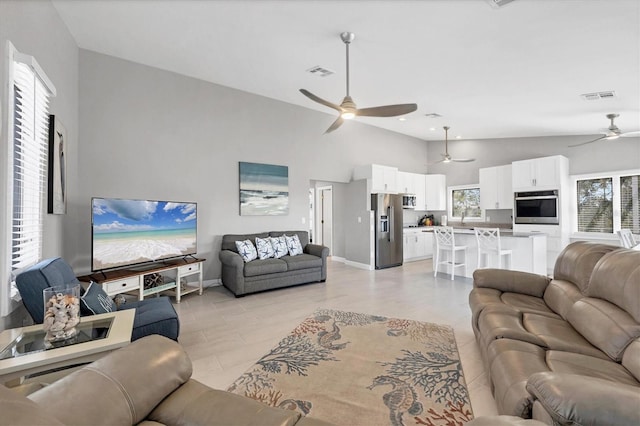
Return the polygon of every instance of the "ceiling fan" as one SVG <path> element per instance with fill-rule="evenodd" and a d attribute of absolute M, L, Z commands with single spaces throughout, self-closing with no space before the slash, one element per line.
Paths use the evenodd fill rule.
<path fill-rule="evenodd" d="M 476 160 L 472 158 L 470 159 L 457 159 L 451 158 L 450 154 L 448 152 L 448 130 L 451 128 L 448 126 L 444 126 L 443 128 L 445 131 L 445 153 L 440 155 L 444 156 L 443 157 L 443 159 L 439 161 L 430 164 L 446 163 L 455 162 L 472 162 Z"/>
<path fill-rule="evenodd" d="M 414 111 L 418 108 L 416 104 L 401 104 L 364 108 L 358 108 L 349 93 L 349 45 L 355 39 L 355 34 L 350 32 L 344 32 L 339 35 L 346 46 L 346 95 L 339 106 L 319 97 L 304 89 L 300 89 L 300 92 L 312 100 L 316 102 L 336 110 L 341 114 L 324 133 L 329 133 L 335 130 L 342 125 L 345 119 L 351 119 L 357 116 L 382 117 L 392 117 L 406 114 Z"/>
<path fill-rule="evenodd" d="M 588 141 L 572 145 L 569 145 L 569 147 L 575 147 L 584 145 L 602 140 L 612 140 L 620 138 L 618 137 L 623 137 L 640 136 L 640 131 L 628 132 L 622 133 L 614 122 L 615 118 L 619 117 L 619 114 L 612 113 L 605 116 L 610 120 L 610 125 L 607 130 L 608 130 L 604 135 L 595 139 Z"/>

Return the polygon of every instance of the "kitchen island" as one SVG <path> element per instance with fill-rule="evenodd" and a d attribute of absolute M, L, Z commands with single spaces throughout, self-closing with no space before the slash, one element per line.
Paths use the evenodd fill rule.
<path fill-rule="evenodd" d="M 500 232 L 502 249 L 512 250 L 511 267 L 508 269 L 547 275 L 547 239 L 545 234 L 534 232 L 514 232 L 510 229 L 501 229 Z M 455 268 L 455 274 L 471 278 L 478 266 L 477 261 L 477 243 L 474 230 L 466 227 L 460 228 L 454 227 L 455 246 L 466 246 L 466 268 Z M 497 256 L 489 256 L 489 267 L 497 267 Z M 441 265 L 439 273 L 449 273 L 448 267 L 445 272 L 446 265 Z M 462 255 L 459 251 L 455 262 L 462 262 Z M 433 233 L 433 227 L 427 227 L 421 231 Z M 434 237 L 433 249 L 435 254 L 436 246 Z M 505 263 L 503 259 L 503 268 L 506 268 Z"/>

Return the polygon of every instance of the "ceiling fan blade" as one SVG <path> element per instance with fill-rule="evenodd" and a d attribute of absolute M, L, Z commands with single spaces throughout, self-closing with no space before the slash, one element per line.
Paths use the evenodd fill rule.
<path fill-rule="evenodd" d="M 473 158 L 471 159 L 451 159 L 451 161 L 456 162 L 472 162 L 476 160 Z"/>
<path fill-rule="evenodd" d="M 619 135 L 622 137 L 640 137 L 640 131 L 634 131 L 630 132 L 626 132 Z"/>
<path fill-rule="evenodd" d="M 604 135 L 600 137 L 592 140 L 576 144 L 572 145 L 569 145 L 569 147 L 576 147 L 599 141 L 606 138 L 607 136 L 608 135 Z"/>
<path fill-rule="evenodd" d="M 334 109 L 340 112 L 343 110 L 337 105 L 323 99 L 319 97 L 304 89 L 300 89 L 300 92 L 306 96 L 310 99 L 316 102 L 326 106 Z"/>
<path fill-rule="evenodd" d="M 344 120 L 340 115 L 325 132 L 326 133 L 324 134 L 329 133 L 335 130 L 343 124 Z"/>
<path fill-rule="evenodd" d="M 407 114 L 417 110 L 417 104 L 398 104 L 396 105 L 390 105 L 375 107 L 365 108 L 361 109 L 357 109 L 356 116 L 384 117 L 390 117 Z"/>
<path fill-rule="evenodd" d="M 428 163 L 428 165 L 433 165 L 441 163 L 442 163 L 446 160 L 442 159 L 444 160 L 435 161 L 435 162 Z"/>

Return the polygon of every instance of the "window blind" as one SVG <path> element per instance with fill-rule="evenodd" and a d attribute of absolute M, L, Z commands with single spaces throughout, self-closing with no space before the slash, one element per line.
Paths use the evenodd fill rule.
<path fill-rule="evenodd" d="M 640 234 L 640 175 L 635 175 L 631 176 L 620 176 L 620 201 L 621 223 L 621 229 L 629 229 L 635 234 Z"/>
<path fill-rule="evenodd" d="M 15 271 L 31 265 L 40 260 L 42 251 L 42 243 L 45 185 L 48 150 L 49 100 L 49 91 L 31 66 L 18 62 L 13 62 L 13 152 L 12 212 L 11 231 L 11 270 Z"/>
<path fill-rule="evenodd" d="M 602 178 L 600 179 L 587 179 L 577 181 L 577 220 L 579 232 L 588 232 L 613 233 L 613 178 Z"/>

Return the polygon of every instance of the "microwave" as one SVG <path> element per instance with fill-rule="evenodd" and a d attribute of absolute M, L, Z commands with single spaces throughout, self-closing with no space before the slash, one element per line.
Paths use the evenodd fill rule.
<path fill-rule="evenodd" d="M 514 224 L 559 224 L 559 213 L 558 190 L 550 190 L 546 191 L 520 192 L 514 193 Z"/>
<path fill-rule="evenodd" d="M 411 194 L 406 194 L 402 195 L 402 208 L 405 209 L 415 209 L 416 205 L 416 196 Z"/>

